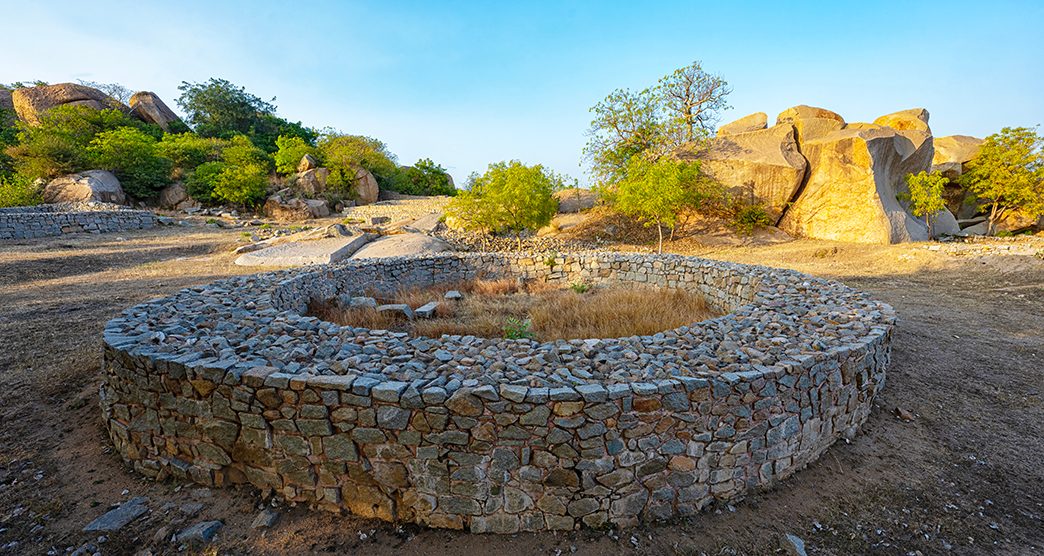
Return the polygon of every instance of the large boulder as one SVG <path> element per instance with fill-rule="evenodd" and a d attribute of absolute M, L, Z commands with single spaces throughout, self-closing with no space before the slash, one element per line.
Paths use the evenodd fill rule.
<path fill-rule="evenodd" d="M 902 194 L 908 192 L 905 176 L 930 169 L 932 159 L 934 155 L 934 143 L 930 128 L 928 124 L 929 112 L 921 107 L 892 113 L 878 118 L 873 123 L 896 131 L 896 147 L 901 156 L 901 164 L 899 170 L 901 179 L 897 183 L 897 193 Z"/>
<path fill-rule="evenodd" d="M 717 136 L 731 135 L 739 133 L 743 133 L 765 129 L 767 128 L 767 114 L 763 112 L 756 112 L 720 126 L 717 131 Z"/>
<path fill-rule="evenodd" d="M 788 123 L 776 125 L 771 128 L 740 133 L 721 135 L 710 141 L 708 148 L 699 152 L 679 152 L 679 158 L 699 159 L 703 171 L 726 186 L 734 196 L 745 199 L 751 196 L 765 206 L 773 223 L 777 220 L 800 187 L 806 173 L 807 161 L 798 150 L 794 126 Z"/>
<path fill-rule="evenodd" d="M 304 194 L 310 196 L 320 195 L 326 190 L 327 182 L 330 172 L 327 168 L 320 167 L 307 169 L 298 173 L 296 177 L 295 187 Z"/>
<path fill-rule="evenodd" d="M 589 189 L 575 188 L 568 188 L 555 192 L 553 195 L 558 202 L 558 213 L 576 213 L 588 210 L 594 207 L 597 201 L 597 194 L 593 191 Z"/>
<path fill-rule="evenodd" d="M 777 117 L 776 124 L 792 123 L 796 132 L 795 139 L 802 148 L 805 141 L 810 141 L 845 127 L 845 120 L 838 114 L 826 109 L 804 105 L 800 105 L 783 110 Z"/>
<path fill-rule="evenodd" d="M 61 105 L 81 105 L 90 107 L 98 110 L 115 107 L 120 108 L 120 103 L 99 90 L 82 85 L 71 83 L 61 83 L 63 84 L 36 86 L 16 89 L 12 94 L 13 106 L 19 118 L 32 125 L 40 124 L 40 116 L 48 110 Z"/>
<path fill-rule="evenodd" d="M 127 198 L 117 178 L 110 172 L 102 170 L 92 170 L 60 177 L 50 181 L 45 187 L 43 195 L 45 203 L 78 202 L 92 201 L 119 204 L 126 204 Z"/>
<path fill-rule="evenodd" d="M 171 131 L 171 125 L 181 121 L 180 119 L 155 93 L 144 91 L 134 93 L 129 100 L 129 106 L 133 115 L 145 122 L 155 124 L 165 131 Z"/>
<path fill-rule="evenodd" d="M 330 211 L 325 201 L 299 198 L 285 200 L 278 194 L 268 198 L 263 208 L 265 215 L 271 218 L 282 221 L 299 221 L 326 217 L 330 215 Z"/>
<path fill-rule="evenodd" d="M 379 197 L 380 191 L 376 178 L 366 169 L 359 167 L 356 173 L 353 190 L 355 197 L 356 205 L 364 205 L 376 203 Z"/>
<path fill-rule="evenodd" d="M 158 207 L 173 210 L 182 210 L 199 207 L 201 204 L 190 196 L 183 182 L 176 182 L 161 190 L 158 197 Z"/>
<path fill-rule="evenodd" d="M 315 169 L 319 167 L 319 162 L 313 155 L 309 154 L 305 154 L 300 161 L 297 167 L 297 172 L 300 173 L 310 170 Z"/>
<path fill-rule="evenodd" d="M 934 137 L 934 153 L 932 161 L 931 171 L 940 173 L 950 180 L 944 191 L 944 196 L 948 209 L 960 218 L 969 218 L 977 213 L 977 207 L 966 191 L 956 180 L 968 169 L 968 163 L 978 156 L 983 140 L 974 137 L 961 135 Z"/>
<path fill-rule="evenodd" d="M 943 236 L 950 236 L 959 234 L 960 227 L 956 218 L 951 211 L 945 208 L 938 213 L 931 217 L 931 232 L 932 238 L 939 238 Z"/>
<path fill-rule="evenodd" d="M 802 142 L 801 148 L 809 163 L 809 174 L 802 192 L 780 221 L 780 227 L 790 234 L 813 238 L 852 242 L 884 244 L 928 239 L 927 226 L 910 215 L 897 200 L 897 194 L 905 188 L 905 178 L 908 173 L 927 169 L 931 156 L 923 160 L 923 166 L 918 169 L 914 165 L 924 154 L 910 139 L 892 128 L 883 127 L 878 129 L 841 129 L 815 139 Z"/>

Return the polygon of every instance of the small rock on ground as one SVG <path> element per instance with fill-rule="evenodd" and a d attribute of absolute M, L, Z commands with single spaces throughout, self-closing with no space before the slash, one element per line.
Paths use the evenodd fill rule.
<path fill-rule="evenodd" d="M 110 532 L 117 531 L 144 514 L 149 510 L 147 506 L 148 500 L 146 497 L 135 497 L 123 503 L 118 507 L 107 512 L 94 520 L 84 527 L 84 532 L 91 532 L 95 531 Z"/>
<path fill-rule="evenodd" d="M 272 527 L 278 520 L 281 514 L 276 510 L 272 508 L 267 508 L 259 513 L 253 521 L 251 525 L 252 529 L 264 529 Z"/>
<path fill-rule="evenodd" d="M 176 542 L 194 545 L 202 545 L 207 544 L 214 540 L 218 532 L 224 525 L 219 521 L 205 521 L 193 525 L 181 530 L 176 536 Z"/>
<path fill-rule="evenodd" d="M 807 556 L 805 549 L 804 542 L 802 539 L 794 535 L 787 533 L 782 540 L 781 547 L 788 556 Z"/>

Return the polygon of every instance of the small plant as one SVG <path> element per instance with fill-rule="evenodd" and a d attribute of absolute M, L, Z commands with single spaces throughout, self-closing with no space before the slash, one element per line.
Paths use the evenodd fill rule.
<path fill-rule="evenodd" d="M 768 226 L 772 223 L 764 206 L 759 204 L 751 204 L 738 209 L 733 218 L 733 224 L 737 230 L 747 235 L 751 235 L 756 227 L 763 226 Z"/>
<path fill-rule="evenodd" d="M 264 223 L 260 225 L 260 229 L 267 230 L 272 228 L 272 224 L 270 223 Z"/>
<path fill-rule="evenodd" d="M 218 220 L 214 218 L 208 218 L 205 223 L 209 225 L 218 224 Z"/>
<path fill-rule="evenodd" d="M 507 339 L 534 339 L 535 335 L 531 330 L 532 323 L 531 319 L 523 319 L 516 317 L 508 317 L 503 328 L 504 336 Z"/>
<path fill-rule="evenodd" d="M 591 290 L 591 286 L 590 285 L 580 281 L 577 281 L 570 284 L 569 287 L 572 291 L 578 294 L 583 294 Z"/>
<path fill-rule="evenodd" d="M 543 261 L 544 264 L 553 270 L 556 264 L 556 260 L 559 255 L 557 251 L 552 251 L 547 255 Z"/>

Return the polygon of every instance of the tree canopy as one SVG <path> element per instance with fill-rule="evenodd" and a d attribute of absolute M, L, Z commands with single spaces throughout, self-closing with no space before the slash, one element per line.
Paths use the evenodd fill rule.
<path fill-rule="evenodd" d="M 1032 216 L 1044 215 L 1044 141 L 1033 128 L 1021 127 L 1005 127 L 998 133 L 986 137 L 977 157 L 968 163 L 968 171 L 960 176 L 958 182 L 979 199 L 980 206 L 989 211 L 989 233 L 995 231 L 997 222 L 1010 210 L 1024 210 Z"/>
<path fill-rule="evenodd" d="M 908 202 L 911 213 L 915 216 L 924 218 L 931 234 L 931 217 L 937 214 L 946 208 L 945 201 L 943 197 L 945 186 L 950 180 L 937 171 L 929 173 L 922 171 L 916 174 L 909 174 L 906 179 L 909 191 L 905 198 Z"/>
<path fill-rule="evenodd" d="M 584 150 L 596 179 L 603 185 L 621 180 L 631 159 L 640 155 L 654 160 L 672 151 L 683 144 L 704 139 L 712 131 L 719 112 L 727 108 L 726 97 L 732 90 L 723 78 L 704 71 L 700 62 L 696 61 L 661 78 L 655 86 L 636 92 L 626 89 L 618 89 L 591 108 L 593 117 L 588 133 L 588 142 Z"/>
<path fill-rule="evenodd" d="M 467 189 L 459 193 L 447 207 L 447 215 L 457 220 L 467 229 L 491 232 L 513 232 L 520 240 L 521 232 L 538 228 L 549 223 L 557 211 L 557 203 L 552 194 L 562 186 L 562 179 L 541 165 L 527 166 L 516 160 L 490 164 L 484 174 L 471 176 Z"/>

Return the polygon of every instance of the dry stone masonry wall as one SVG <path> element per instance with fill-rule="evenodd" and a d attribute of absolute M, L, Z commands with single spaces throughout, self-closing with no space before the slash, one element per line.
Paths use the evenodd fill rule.
<path fill-rule="evenodd" d="M 149 211 L 131 210 L 116 205 L 86 202 L 88 203 L 40 205 L 29 207 L 0 208 L 0 239 L 27 239 L 60 235 L 70 233 L 103 233 L 152 228 L 157 225 L 157 217 Z"/>
<path fill-rule="evenodd" d="M 551 263 L 538 256 L 495 254 L 445 254 L 420 257 L 349 261 L 341 265 L 232 278 L 132 307 L 105 327 L 101 403 L 108 432 L 119 453 L 141 473 L 158 478 L 176 476 L 211 486 L 248 483 L 292 501 L 386 520 L 495 533 L 619 526 L 695 513 L 715 501 L 728 501 L 773 484 L 811 461 L 841 436 L 853 434 L 869 415 L 873 399 L 884 385 L 895 315 L 891 308 L 841 284 L 789 271 L 674 256 L 597 253 L 562 255 Z M 482 277 L 506 276 L 565 284 L 578 281 L 700 291 L 726 315 L 648 336 L 543 342 L 460 336 L 417 338 L 398 333 L 341 326 L 301 315 L 309 300 Z"/>

